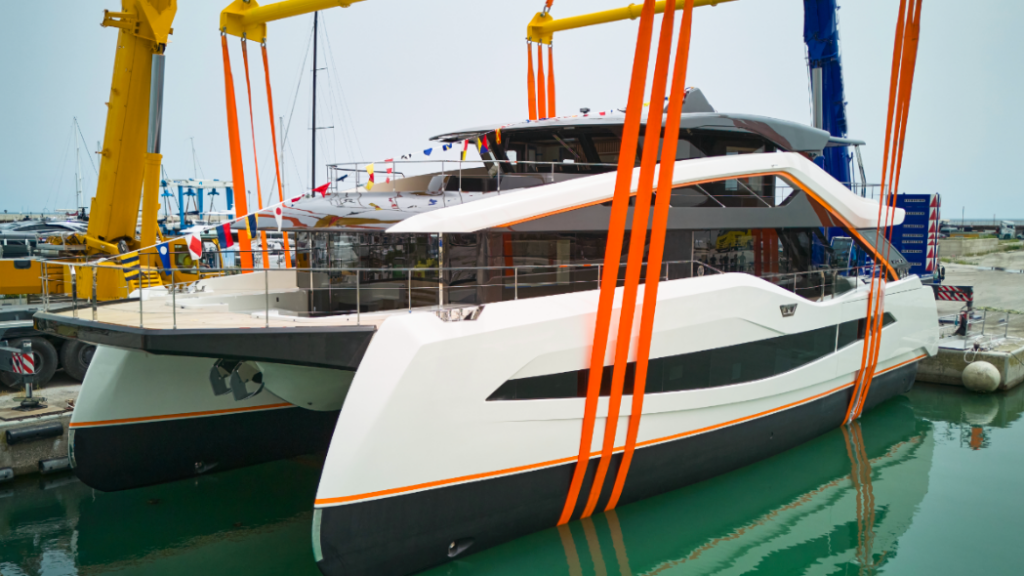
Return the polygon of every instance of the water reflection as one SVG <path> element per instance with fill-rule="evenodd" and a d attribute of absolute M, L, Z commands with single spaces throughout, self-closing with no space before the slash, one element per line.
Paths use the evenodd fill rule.
<path fill-rule="evenodd" d="M 211 574 L 242 572 L 249 574 L 318 574 L 310 553 L 309 533 L 312 516 L 310 505 L 320 476 L 322 459 L 305 457 L 142 489 L 113 493 L 95 492 L 71 476 L 19 480 L 0 491 L 0 575 L 9 576 L 24 574 L 56 575 L 84 573 Z"/>
<path fill-rule="evenodd" d="M 896 552 L 900 538 L 913 522 L 915 514 L 928 489 L 934 442 L 931 423 L 915 414 L 907 399 L 901 397 L 876 409 L 850 427 L 835 430 L 803 446 L 733 473 L 562 527 L 542 532 L 433 570 L 432 574 L 506 574 L 539 573 L 577 576 L 629 574 L 834 574 L 876 574 Z"/>
<path fill-rule="evenodd" d="M 428 575 L 493 576 L 532 574 L 579 576 L 741 574 L 857 574 L 960 573 L 1019 574 L 1016 539 L 1020 508 L 1012 497 L 1024 467 L 1019 448 L 1024 428 L 1017 424 L 1024 412 L 1024 387 L 997 395 L 974 395 L 954 387 L 917 385 L 909 394 L 878 407 L 853 426 L 837 430 L 773 458 L 720 477 L 588 519 L 537 533 L 434 569 Z M 71 477 L 35 478 L 0 486 L 0 573 L 4 576 L 86 574 L 318 574 L 310 550 L 311 503 L 318 483 L 322 460 L 302 457 L 155 487 L 108 494 L 95 492 Z M 987 526 L 987 530 L 953 529 L 949 527 Z"/>
<path fill-rule="evenodd" d="M 938 433 L 945 439 L 955 441 L 963 448 L 977 451 L 991 447 L 991 429 L 1009 429 L 1013 423 L 1019 420 L 1024 412 L 1024 385 L 1006 392 L 994 394 L 975 394 L 959 387 L 928 385 L 918 385 L 910 393 L 915 413 L 936 423 Z"/>

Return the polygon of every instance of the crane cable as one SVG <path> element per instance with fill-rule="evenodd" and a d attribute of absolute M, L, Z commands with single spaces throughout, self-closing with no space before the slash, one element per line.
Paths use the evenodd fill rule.
<path fill-rule="evenodd" d="M 225 82 L 226 106 L 230 155 L 231 159 L 235 213 L 247 214 L 248 210 L 245 191 L 244 177 L 237 114 L 237 107 L 226 34 L 222 31 L 222 48 Z M 251 250 L 239 250 L 243 274 L 247 268 L 251 273 L 253 266 L 253 260 Z M 251 245 L 251 240 L 247 230 L 243 228 L 238 231 L 239 247 Z"/>
<path fill-rule="evenodd" d="M 886 187 L 880 199 L 875 241 L 875 254 L 881 256 L 881 239 L 886 238 L 891 240 L 907 125 L 907 121 L 920 32 L 920 15 L 922 0 L 901 0 L 896 29 L 890 84 L 890 88 L 883 156 L 882 183 Z M 857 374 L 845 422 L 850 423 L 862 414 L 878 362 L 884 318 L 884 303 L 886 275 L 880 263 L 873 268 L 870 288 L 867 303 L 867 311 L 861 367 Z M 887 263 L 891 250 L 891 243 L 885 249 L 885 262 Z"/>
<path fill-rule="evenodd" d="M 573 515 L 583 480 L 589 464 L 598 401 L 601 385 L 613 306 L 632 182 L 632 176 L 636 155 L 652 33 L 655 0 L 645 0 L 641 15 L 624 125 L 606 247 L 604 273 L 602 278 L 592 351 L 578 457 L 564 507 L 558 525 L 567 523 Z"/>
<path fill-rule="evenodd" d="M 247 40 L 243 35 L 241 42 L 246 82 L 252 139 L 253 145 L 254 161 L 257 189 L 258 207 L 261 212 L 263 208 L 263 204 L 260 179 L 259 174 L 257 150 L 255 134 L 250 78 L 247 54 Z M 267 240 L 266 231 L 260 231 L 262 262 L 264 268 L 269 268 L 269 263 L 267 247 Z M 251 246 L 243 246 L 247 249 L 251 250 Z"/>
<path fill-rule="evenodd" d="M 278 193 L 280 202 L 284 202 L 283 188 L 276 137 L 276 130 L 274 120 L 274 112 L 272 94 L 269 71 L 269 66 L 267 50 L 265 40 L 261 45 L 265 75 L 268 107 L 276 173 Z M 288 232 L 283 232 L 283 247 L 284 251 L 286 268 L 292 268 L 292 264 Z"/>

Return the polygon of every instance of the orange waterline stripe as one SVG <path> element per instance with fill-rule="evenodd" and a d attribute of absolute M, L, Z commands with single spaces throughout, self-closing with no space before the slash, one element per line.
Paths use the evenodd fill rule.
<path fill-rule="evenodd" d="M 433 481 L 402 487 L 388 489 L 348 496 L 319 499 L 315 500 L 315 505 L 338 504 L 453 484 L 518 473 L 568 463 L 578 459 L 576 455 L 538 463 L 525 465 L 494 471 L 473 474 L 447 479 Z M 809 402 L 852 386 L 854 382 L 849 382 L 822 393 L 775 408 L 752 415 L 694 430 L 638 443 L 637 448 L 664 442 L 687 436 L 691 436 L 743 422 Z M 880 374 L 924 358 L 926 353 L 892 366 L 878 372 Z M 601 451 L 590 451 L 588 460 L 600 455 Z M 624 446 L 614 448 L 615 452 L 623 450 Z"/>
<path fill-rule="evenodd" d="M 98 426 L 132 423 L 197 417 L 251 411 L 274 409 L 286 407 L 296 407 L 289 402 L 257 406 L 195 412 L 141 417 L 98 421 L 82 422 L 73 422 L 68 425 L 72 428 Z"/>

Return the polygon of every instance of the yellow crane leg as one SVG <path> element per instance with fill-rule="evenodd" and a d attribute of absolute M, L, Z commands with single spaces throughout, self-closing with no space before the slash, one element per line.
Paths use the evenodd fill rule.
<path fill-rule="evenodd" d="M 630 19 L 639 18 L 642 6 L 631 4 L 626 7 L 559 19 L 555 19 L 548 13 L 537 13 L 528 25 L 527 35 L 528 41 L 551 44 L 555 32 Z M 694 0 L 693 7 L 714 5 L 735 0 Z M 655 13 L 664 13 L 666 1 L 662 0 L 655 4 Z M 681 10 L 684 6 L 684 0 L 676 0 L 676 9 Z"/>
<path fill-rule="evenodd" d="M 91 205 L 88 236 L 102 242 L 113 244 L 119 239 L 126 238 L 131 245 L 134 241 L 143 176 L 144 156 L 146 150 L 151 67 L 154 43 L 123 29 L 118 34 L 113 80 L 110 93 L 103 149 L 101 153 L 97 191 Z"/>
<path fill-rule="evenodd" d="M 146 153 L 142 197 L 142 214 L 140 236 L 140 245 L 144 247 L 153 246 L 157 241 L 157 225 L 159 213 L 159 202 L 158 204 L 162 153 Z M 148 256 L 143 258 L 143 265 L 156 266 L 152 260 L 155 253 L 153 249 L 148 249 L 143 252 Z"/>

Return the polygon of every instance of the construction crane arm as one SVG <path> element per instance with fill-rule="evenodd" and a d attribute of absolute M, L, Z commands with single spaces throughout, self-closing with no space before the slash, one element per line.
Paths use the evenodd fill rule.
<path fill-rule="evenodd" d="M 119 29 L 104 138 L 96 194 L 92 201 L 86 243 L 93 253 L 117 253 L 116 243 L 123 239 L 130 247 L 137 247 L 135 238 L 140 202 L 147 171 L 159 170 L 159 144 L 160 106 L 151 106 L 151 99 L 162 103 L 162 73 L 163 55 L 176 11 L 176 0 L 122 0 L 122 10 L 118 12 L 105 11 L 102 26 Z M 142 245 L 146 245 L 147 236 L 155 236 L 157 212 L 156 188 L 147 187 L 144 204 Z"/>
<path fill-rule="evenodd" d="M 631 20 L 639 18 L 642 6 L 631 4 L 629 6 L 582 15 L 558 19 L 553 18 L 549 12 L 538 12 L 530 22 L 527 29 L 527 39 L 532 42 L 538 42 L 544 44 L 551 44 L 555 32 L 614 22 L 628 19 Z M 694 7 L 714 5 L 735 0 L 694 0 Z M 655 13 L 664 13 L 666 1 L 662 0 L 656 3 Z M 682 9 L 684 5 L 684 0 L 676 0 L 676 9 Z"/>
<path fill-rule="evenodd" d="M 221 12 L 220 23 L 220 30 L 227 34 L 261 42 L 266 39 L 266 23 L 340 6 L 346 8 L 353 4 L 365 0 L 287 0 L 260 6 L 256 0 L 235 0 Z"/>

